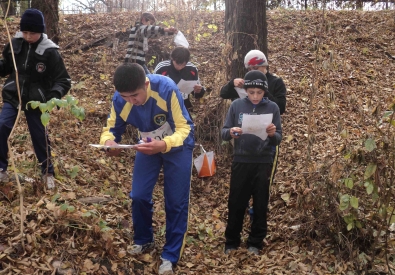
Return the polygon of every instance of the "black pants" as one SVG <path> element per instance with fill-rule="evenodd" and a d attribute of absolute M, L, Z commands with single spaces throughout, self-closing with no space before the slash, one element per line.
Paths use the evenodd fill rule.
<path fill-rule="evenodd" d="M 263 240 L 266 236 L 267 232 L 267 212 L 269 197 L 269 190 L 272 178 L 272 171 L 273 165 L 270 163 L 232 163 L 230 189 L 228 204 L 228 221 L 225 233 L 226 240 L 225 249 L 236 248 L 240 245 L 240 240 L 244 217 L 246 210 L 246 205 L 251 197 L 253 198 L 254 218 L 251 227 L 250 233 L 247 242 L 248 247 L 252 246 L 262 250 L 263 244 Z"/>
<path fill-rule="evenodd" d="M 51 161 L 51 157 L 50 142 L 46 134 L 45 129 L 41 121 L 41 112 L 34 110 L 28 110 L 24 111 L 34 150 L 38 160 L 41 164 L 41 171 L 44 176 L 46 173 L 54 174 L 54 168 Z M 16 121 L 18 110 L 9 103 L 5 101 L 0 116 L 0 170 L 6 171 L 8 166 L 8 149 L 7 140 Z M 48 171 L 46 170 L 48 165 Z"/>

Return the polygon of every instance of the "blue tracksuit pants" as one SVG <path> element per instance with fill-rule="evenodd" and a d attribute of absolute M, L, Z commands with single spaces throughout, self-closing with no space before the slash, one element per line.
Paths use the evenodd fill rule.
<path fill-rule="evenodd" d="M 188 224 L 188 214 L 192 161 L 192 148 L 188 148 L 184 146 L 181 150 L 164 154 L 160 153 L 153 155 L 146 155 L 137 151 L 135 162 L 132 181 L 132 191 L 129 193 L 132 200 L 132 216 L 134 232 L 134 240 L 135 244 L 141 245 L 154 241 L 152 224 L 153 206 L 152 196 L 154 187 L 157 181 L 160 170 L 163 166 L 164 182 L 164 192 L 166 219 L 166 240 L 161 257 L 170 261 L 174 264 L 178 262 L 183 250 L 185 236 Z"/>
<path fill-rule="evenodd" d="M 45 129 L 41 121 L 41 112 L 36 110 L 32 111 L 24 111 L 35 153 L 39 162 L 41 163 L 41 170 L 42 174 L 46 174 L 48 156 L 52 156 L 51 155 L 48 136 L 45 135 Z M 18 110 L 10 104 L 5 101 L 0 115 L 0 167 L 3 171 L 7 171 L 8 161 L 8 149 L 7 140 L 10 134 L 17 117 Z M 49 173 L 53 174 L 54 170 L 50 158 L 49 160 L 48 174 Z M 47 139 L 48 147 L 47 147 L 45 139 Z"/>

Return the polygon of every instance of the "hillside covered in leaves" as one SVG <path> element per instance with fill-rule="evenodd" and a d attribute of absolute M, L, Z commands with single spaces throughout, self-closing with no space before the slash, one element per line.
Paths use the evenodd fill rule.
<path fill-rule="evenodd" d="M 278 170 L 271 192 L 268 235 L 261 256 L 249 255 L 245 247 L 229 255 L 223 254 L 232 146 L 220 140 L 219 133 L 229 102 L 219 97 L 219 88 L 228 81 L 225 70 L 228 55 L 224 32 L 224 14 L 220 12 L 199 12 L 161 13 L 156 15 L 160 24 L 175 26 L 184 33 L 190 43 L 191 61 L 197 65 L 202 83 L 209 92 L 203 99 L 194 101 L 193 117 L 196 125 L 196 142 L 216 152 L 217 174 L 209 178 L 199 179 L 194 168 L 191 187 L 189 226 L 184 253 L 175 270 L 176 274 L 389 274 L 395 273 L 394 222 L 395 135 L 393 114 L 395 99 L 395 11 L 366 12 L 358 11 L 298 11 L 274 10 L 267 12 L 270 70 L 283 78 L 288 90 L 286 114 L 282 115 L 283 133 Z M 127 30 L 138 18 L 138 13 L 62 15 L 60 19 L 61 39 L 61 53 L 72 79 L 73 87 L 70 92 L 85 109 L 86 118 L 81 122 L 62 109 L 52 111 L 49 127 L 57 176 L 57 188 L 54 192 L 45 191 L 40 182 L 39 167 L 36 161 L 25 121 L 23 116 L 12 139 L 17 171 L 23 182 L 24 212 L 24 233 L 20 234 L 20 195 L 14 181 L 0 184 L 0 274 L 156 274 L 160 261 L 159 257 L 165 238 L 165 221 L 162 174 L 154 191 L 154 226 L 156 249 L 150 253 L 135 257 L 128 253 L 133 237 L 129 195 L 134 153 L 126 150 L 119 158 L 111 158 L 89 145 L 98 141 L 107 116 L 113 91 L 112 77 L 115 67 L 122 62 L 126 50 Z M 168 58 L 173 45 L 171 38 L 150 39 L 147 60 L 152 71 L 158 62 Z M 123 143 L 135 143 L 136 131 L 129 127 Z M 19 18 L 6 20 L 12 36 L 18 29 Z M 0 44 L 8 43 L 4 27 Z M 246 238 L 249 219 L 246 217 L 243 238 Z"/>

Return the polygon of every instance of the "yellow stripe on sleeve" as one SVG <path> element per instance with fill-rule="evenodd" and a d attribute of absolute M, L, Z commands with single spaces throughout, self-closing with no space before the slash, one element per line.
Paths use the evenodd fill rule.
<path fill-rule="evenodd" d="M 127 121 L 128 116 L 132 109 L 133 105 L 128 102 L 127 101 L 123 108 L 120 114 L 120 117 L 125 121 Z"/>
<path fill-rule="evenodd" d="M 167 105 L 167 104 L 166 100 L 165 100 L 159 96 L 159 93 L 155 91 L 151 90 L 150 96 L 154 99 L 156 100 L 156 102 L 157 106 L 161 108 L 163 111 L 168 112 Z"/>
<path fill-rule="evenodd" d="M 183 116 L 181 107 L 178 99 L 175 92 L 173 91 L 171 99 L 171 109 L 173 118 L 175 125 L 175 131 L 172 136 L 168 136 L 163 139 L 166 143 L 166 149 L 165 153 L 171 150 L 172 147 L 177 147 L 182 146 L 184 141 L 188 136 L 191 130 L 191 126 L 187 124 L 187 121 L 184 116 Z"/>
<path fill-rule="evenodd" d="M 112 103 L 111 111 L 109 116 L 107 120 L 107 124 L 105 128 L 104 126 L 102 132 L 100 139 L 100 144 L 103 145 L 108 140 L 115 140 L 115 136 L 109 131 L 110 129 L 111 128 L 115 126 L 116 116 L 115 110 L 113 105 Z"/>

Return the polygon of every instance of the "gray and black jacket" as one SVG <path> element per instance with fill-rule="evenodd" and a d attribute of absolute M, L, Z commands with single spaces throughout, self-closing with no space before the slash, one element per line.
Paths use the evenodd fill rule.
<path fill-rule="evenodd" d="M 242 127 L 243 114 L 255 115 L 268 114 L 272 113 L 273 115 L 272 123 L 276 126 L 276 131 L 274 137 L 268 137 L 264 140 L 257 136 L 252 134 L 243 134 L 238 138 L 234 140 L 234 155 L 233 162 L 250 163 L 273 163 L 275 152 L 274 147 L 280 144 L 282 137 L 282 132 L 280 112 L 277 104 L 264 97 L 259 104 L 255 105 L 247 98 L 240 98 L 233 101 L 228 111 L 224 125 L 221 131 L 221 135 L 223 140 L 227 141 L 231 140 L 230 129 L 233 127 Z"/>
<path fill-rule="evenodd" d="M 152 26 L 144 25 L 140 22 L 136 22 L 135 26 L 131 27 L 128 43 L 127 50 L 124 61 L 126 63 L 130 62 L 137 63 L 141 65 L 145 65 L 145 54 L 148 49 L 148 43 L 147 39 L 157 37 L 162 35 L 163 36 L 173 35 L 173 32 L 165 32 L 164 28 L 157 26 Z"/>
<path fill-rule="evenodd" d="M 39 101 L 44 103 L 54 97 L 59 98 L 63 97 L 71 89 L 71 82 L 70 77 L 65 67 L 63 60 L 58 51 L 59 47 L 48 38 L 46 34 L 42 34 L 41 38 L 34 44 L 30 44 L 24 40 L 22 32 L 18 32 L 12 40 L 12 44 L 14 52 L 16 65 L 18 72 L 19 87 L 21 92 L 22 108 L 26 108 L 26 103 L 30 101 Z M 2 94 L 3 101 L 9 103 L 15 107 L 19 106 L 19 99 L 17 91 L 16 78 L 12 57 L 10 44 L 7 44 L 3 51 L 3 58 L 0 62 L 0 76 L 4 77 L 9 75 L 3 87 Z"/>

